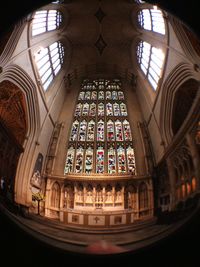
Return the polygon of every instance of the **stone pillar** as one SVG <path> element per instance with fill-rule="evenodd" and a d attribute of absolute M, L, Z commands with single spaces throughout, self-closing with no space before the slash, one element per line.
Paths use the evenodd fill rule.
<path fill-rule="evenodd" d="M 103 207 L 105 207 L 105 202 L 106 194 L 105 189 L 105 185 L 103 185 L 102 193 L 103 201 Z"/>
<path fill-rule="evenodd" d="M 172 160 L 169 158 L 168 157 L 166 161 L 167 163 L 168 171 L 169 175 L 170 189 L 170 209 L 172 209 L 173 211 L 176 201 L 176 176 L 173 164 L 172 165 Z"/>
<path fill-rule="evenodd" d="M 191 134 L 187 134 L 186 137 L 187 142 L 190 149 L 190 152 L 192 157 L 194 168 L 195 175 L 197 179 L 197 189 L 200 189 L 200 156 L 198 152 L 197 146 L 195 142 L 194 138 Z"/>
<path fill-rule="evenodd" d="M 125 189 L 124 191 L 125 187 L 126 186 L 122 185 L 122 191 L 121 189 L 122 194 L 121 192 L 122 196 L 122 204 L 123 210 L 125 207 L 125 194 L 124 196 Z"/>
<path fill-rule="evenodd" d="M 139 219 L 139 186 L 137 186 L 137 189 L 135 195 L 136 201 L 135 214 L 135 218 L 133 219 Z"/>
<path fill-rule="evenodd" d="M 92 197 L 93 201 L 93 207 L 95 208 L 96 194 L 96 189 L 94 185 L 93 186 L 93 193 Z"/>
<path fill-rule="evenodd" d="M 50 210 L 49 212 L 51 197 L 51 180 L 49 179 L 47 179 L 46 192 L 45 208 L 45 216 L 48 217 L 50 216 Z"/>
<path fill-rule="evenodd" d="M 83 206 L 85 206 L 86 199 L 87 195 L 86 185 L 84 183 L 83 188 Z"/>
<path fill-rule="evenodd" d="M 115 185 L 113 185 L 112 188 L 112 195 L 113 207 L 115 206 Z"/>

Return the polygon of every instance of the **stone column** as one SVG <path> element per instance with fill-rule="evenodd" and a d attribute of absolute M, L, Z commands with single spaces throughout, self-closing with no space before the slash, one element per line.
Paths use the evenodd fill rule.
<path fill-rule="evenodd" d="M 46 192 L 45 208 L 45 216 L 48 217 L 50 216 L 50 210 L 49 212 L 51 197 L 51 180 L 49 179 L 47 179 Z"/>
<path fill-rule="evenodd" d="M 106 194 L 105 189 L 105 185 L 103 185 L 102 193 L 103 201 L 103 207 L 105 207 L 105 198 Z"/>
<path fill-rule="evenodd" d="M 115 206 L 115 185 L 113 185 L 112 188 L 112 195 L 113 207 Z"/>
<path fill-rule="evenodd" d="M 125 206 L 125 197 L 124 193 L 125 189 L 124 191 L 125 187 L 126 186 L 122 185 L 121 196 L 122 194 L 122 206 L 124 210 Z"/>
<path fill-rule="evenodd" d="M 198 152 L 197 146 L 195 142 L 194 138 L 191 134 L 187 134 L 186 137 L 187 142 L 190 149 L 190 152 L 192 157 L 194 168 L 195 175 L 197 179 L 197 189 L 200 189 L 200 156 Z"/>
<path fill-rule="evenodd" d="M 95 203 L 96 193 L 96 189 L 94 185 L 93 186 L 93 193 L 92 197 L 93 201 L 93 206 L 95 209 Z"/>
<path fill-rule="evenodd" d="M 84 183 L 83 188 L 83 206 L 85 206 L 86 199 L 87 195 L 86 185 Z"/>
<path fill-rule="evenodd" d="M 135 214 L 135 218 L 133 219 L 139 219 L 139 187 L 138 185 L 136 191 L 135 195 L 136 201 Z"/>

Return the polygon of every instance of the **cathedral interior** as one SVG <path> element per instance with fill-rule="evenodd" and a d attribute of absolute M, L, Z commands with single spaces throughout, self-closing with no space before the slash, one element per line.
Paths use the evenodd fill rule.
<path fill-rule="evenodd" d="M 0 211 L 21 230 L 33 238 L 65 252 L 90 255 L 103 254 L 125 254 L 138 251 L 154 245 L 173 235 L 198 214 L 200 201 L 200 45 L 197 31 L 193 30 L 178 17 L 152 1 L 130 0 L 60 0 L 56 1 L 39 1 L 8 27 L 2 34 L 0 48 Z"/>

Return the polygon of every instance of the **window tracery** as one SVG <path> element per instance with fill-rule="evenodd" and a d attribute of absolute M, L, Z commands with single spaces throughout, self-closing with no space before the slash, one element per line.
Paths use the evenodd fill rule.
<path fill-rule="evenodd" d="M 93 173 L 101 174 L 105 173 L 112 174 L 124 174 L 129 173 L 136 174 L 134 148 L 132 142 L 132 138 L 131 127 L 128 118 L 128 113 L 120 80 L 116 79 L 110 80 L 99 79 L 91 81 L 89 80 L 84 80 L 78 97 L 78 101 L 75 108 L 74 118 L 69 139 L 69 146 L 66 157 L 66 161 L 64 173 L 83 173 L 89 175 Z"/>

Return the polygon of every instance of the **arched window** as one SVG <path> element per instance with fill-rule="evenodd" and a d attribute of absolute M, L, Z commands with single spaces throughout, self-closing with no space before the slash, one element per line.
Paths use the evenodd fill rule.
<path fill-rule="evenodd" d="M 148 192 L 147 185 L 145 183 L 141 183 L 139 187 L 139 206 L 140 210 L 143 209 L 148 208 Z"/>
<path fill-rule="evenodd" d="M 75 116 L 81 116 L 82 108 L 82 104 L 80 103 L 78 103 L 76 107 L 75 114 Z"/>
<path fill-rule="evenodd" d="M 111 146 L 108 150 L 108 173 L 113 174 L 111 173 L 116 173 L 116 160 L 115 149 L 112 147 Z"/>
<path fill-rule="evenodd" d="M 128 113 L 124 97 L 124 93 L 121 87 L 121 82 L 117 79 L 109 80 L 103 79 L 89 80 L 84 78 L 81 88 L 75 110 L 69 141 L 64 173 L 81 173 L 90 175 L 90 174 L 95 172 L 100 174 L 105 173 L 112 174 L 116 173 L 125 174 L 136 174 L 135 167 L 135 159 L 132 141 L 132 135 L 130 125 L 128 119 Z"/>
<path fill-rule="evenodd" d="M 93 164 L 93 150 L 90 146 L 86 151 L 85 160 L 85 172 L 86 174 L 90 174 L 92 172 Z"/>
<path fill-rule="evenodd" d="M 39 10 L 41 11 L 36 11 L 36 12 L 33 19 L 32 26 L 32 36 L 35 36 L 42 33 L 53 30 L 58 29 L 62 21 L 62 17 L 60 12 L 57 10 Z"/>
<path fill-rule="evenodd" d="M 94 141 L 95 133 L 95 123 L 92 119 L 88 124 L 87 137 L 87 141 Z"/>
<path fill-rule="evenodd" d="M 112 120 L 109 120 L 107 123 L 107 141 L 114 141 L 115 140 L 114 129 L 114 124 Z"/>
<path fill-rule="evenodd" d="M 60 208 L 60 197 L 61 193 L 60 189 L 61 191 L 59 184 L 56 182 L 55 182 L 52 187 L 51 194 L 51 207 L 58 208 Z"/>
<path fill-rule="evenodd" d="M 47 90 L 48 87 L 55 77 L 61 68 L 62 65 L 64 60 L 64 48 L 60 42 L 56 42 L 54 43 L 48 47 L 42 49 L 37 53 L 35 55 L 35 59 L 38 70 L 44 90 Z"/>
<path fill-rule="evenodd" d="M 158 48 L 152 46 L 148 43 L 144 41 L 141 41 L 138 46 L 137 53 L 137 58 L 141 69 L 145 75 L 147 77 L 153 88 L 155 90 L 157 89 L 158 83 L 160 78 L 164 60 L 164 54 L 162 50 Z"/>
<path fill-rule="evenodd" d="M 65 169 L 64 174 L 70 173 L 73 172 L 73 167 L 74 159 L 75 149 L 72 147 L 71 146 L 68 150 L 67 155 L 65 166 Z"/>
<path fill-rule="evenodd" d="M 138 16 L 138 20 L 142 28 L 143 28 L 146 30 L 148 30 L 159 33 L 164 35 L 165 33 L 165 24 L 162 11 L 156 8 L 152 9 L 144 9 L 139 12 Z"/>

